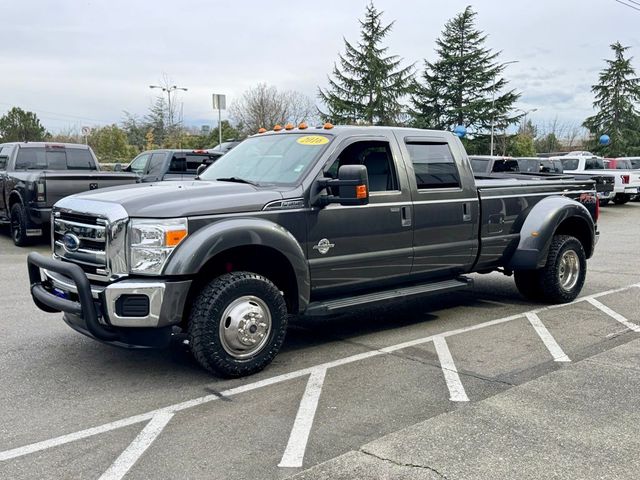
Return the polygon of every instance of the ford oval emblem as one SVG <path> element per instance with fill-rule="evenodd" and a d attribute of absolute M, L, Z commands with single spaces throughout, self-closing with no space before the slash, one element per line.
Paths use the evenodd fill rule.
<path fill-rule="evenodd" d="M 74 252 L 78 250 L 80 246 L 80 240 L 74 233 L 66 232 L 62 238 L 63 245 L 65 250 L 69 252 Z"/>

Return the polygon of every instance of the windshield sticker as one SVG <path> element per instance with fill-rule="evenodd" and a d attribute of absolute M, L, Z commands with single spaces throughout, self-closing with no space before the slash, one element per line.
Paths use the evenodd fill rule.
<path fill-rule="evenodd" d="M 329 139 L 327 137 L 316 135 L 311 135 L 307 136 L 300 137 L 297 141 L 297 143 L 303 145 L 323 145 L 329 143 Z"/>

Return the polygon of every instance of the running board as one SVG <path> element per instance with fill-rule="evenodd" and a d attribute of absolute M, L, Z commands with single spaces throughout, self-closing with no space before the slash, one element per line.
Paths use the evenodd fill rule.
<path fill-rule="evenodd" d="M 343 310 L 347 310 L 355 307 L 370 306 L 397 300 L 429 295 L 445 293 L 451 291 L 459 290 L 468 288 L 472 286 L 473 280 L 467 277 L 457 277 L 457 278 L 449 280 L 419 284 L 410 286 L 350 297 L 314 302 L 310 303 L 304 313 L 304 315 L 311 316 L 323 316 L 338 313 Z"/>

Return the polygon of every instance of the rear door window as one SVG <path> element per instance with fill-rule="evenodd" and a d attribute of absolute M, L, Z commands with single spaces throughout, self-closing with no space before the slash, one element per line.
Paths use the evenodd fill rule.
<path fill-rule="evenodd" d="M 579 166 L 579 159 L 575 159 L 571 158 L 573 159 L 563 159 L 561 160 L 562 164 L 564 170 L 569 170 L 569 171 L 573 170 L 577 170 Z"/>
<path fill-rule="evenodd" d="M 591 170 L 604 169 L 604 163 L 602 159 L 598 158 L 587 158 L 585 164 L 585 169 L 587 170 Z"/>
<path fill-rule="evenodd" d="M 460 187 L 460 177 L 452 154 L 447 143 L 407 143 L 407 147 L 414 171 L 418 189 L 449 188 Z"/>

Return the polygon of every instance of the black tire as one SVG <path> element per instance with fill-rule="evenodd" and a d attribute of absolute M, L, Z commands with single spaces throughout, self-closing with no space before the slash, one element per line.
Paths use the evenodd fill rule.
<path fill-rule="evenodd" d="M 574 237 L 567 235 L 555 235 L 552 240 L 545 267 L 540 270 L 540 287 L 545 301 L 553 304 L 571 302 L 578 296 L 585 282 L 587 267 L 586 255 L 581 243 Z M 577 267 L 574 280 L 569 282 L 571 268 L 563 263 L 563 258 L 571 258 Z M 574 256 L 569 252 L 573 252 Z"/>
<path fill-rule="evenodd" d="M 517 289 L 523 297 L 529 300 L 538 301 L 542 300 L 543 296 L 540 279 L 540 270 L 520 270 L 514 272 L 514 277 Z"/>
<path fill-rule="evenodd" d="M 249 272 L 233 272 L 218 277 L 205 286 L 195 300 L 189 321 L 188 334 L 192 353 L 200 365 L 207 370 L 217 375 L 227 377 L 238 377 L 252 374 L 261 370 L 270 363 L 277 354 L 284 342 L 288 321 L 286 303 L 279 289 L 265 277 Z M 243 343 L 254 340 L 259 343 L 254 346 Z M 261 324 L 270 324 L 268 329 Z M 244 332 L 245 337 L 239 339 Z"/>
<path fill-rule="evenodd" d="M 614 204 L 619 205 L 625 204 L 630 201 L 631 197 L 627 194 L 616 194 L 613 200 Z"/>
<path fill-rule="evenodd" d="M 25 246 L 29 244 L 29 239 L 26 234 L 27 226 L 27 215 L 24 206 L 20 203 L 16 203 L 11 207 L 10 216 L 10 229 L 12 240 L 16 246 Z"/>
<path fill-rule="evenodd" d="M 599 199 L 599 203 L 600 207 L 604 207 L 608 205 L 609 203 L 609 199 Z"/>

